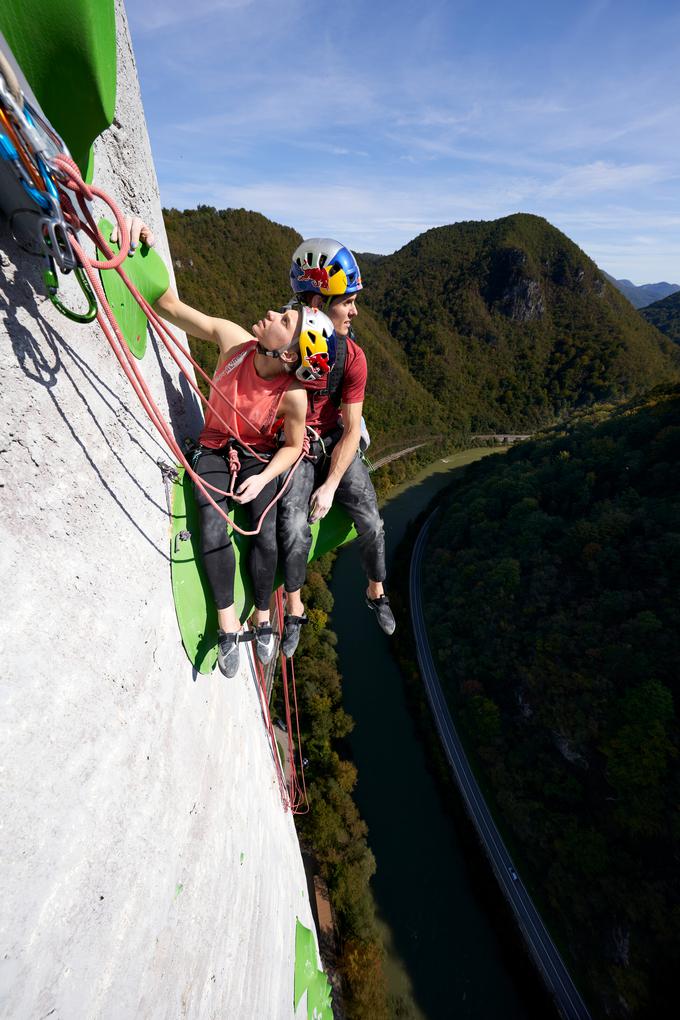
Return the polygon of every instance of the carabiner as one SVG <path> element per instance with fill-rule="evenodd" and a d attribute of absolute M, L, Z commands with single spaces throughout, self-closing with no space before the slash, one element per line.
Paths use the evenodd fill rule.
<path fill-rule="evenodd" d="M 88 301 L 88 310 L 82 314 L 66 307 L 58 296 L 58 277 L 54 265 L 54 261 L 51 257 L 47 257 L 48 266 L 43 273 L 43 279 L 51 302 L 58 311 L 72 321 L 80 323 L 91 323 L 96 317 L 98 309 L 96 298 L 92 290 L 87 277 L 82 267 L 77 266 L 74 271 L 75 278 Z"/>

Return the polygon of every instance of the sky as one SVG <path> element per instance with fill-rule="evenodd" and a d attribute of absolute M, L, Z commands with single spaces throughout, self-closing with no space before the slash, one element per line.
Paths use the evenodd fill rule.
<path fill-rule="evenodd" d="M 288 3 L 276 0 L 128 0 L 126 4 L 163 205 L 183 209 L 204 205 L 255 210 L 308 236 L 334 236 L 354 250 L 391 253 L 428 228 L 465 220 L 487 220 L 522 211 L 543 216 L 574 240 L 605 271 L 638 284 L 663 280 L 680 284 L 680 5 L 676 0 L 504 0 L 345 0 L 337 4 Z"/>

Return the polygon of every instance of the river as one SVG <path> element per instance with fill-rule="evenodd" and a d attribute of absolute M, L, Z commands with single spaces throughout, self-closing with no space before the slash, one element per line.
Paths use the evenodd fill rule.
<path fill-rule="evenodd" d="M 446 806 L 427 766 L 423 748 L 407 708 L 402 677 L 390 650 L 390 639 L 381 634 L 363 602 L 365 584 L 354 545 L 340 550 L 330 585 L 335 601 L 331 624 L 337 636 L 345 706 L 356 722 L 350 741 L 359 776 L 355 799 L 369 829 L 368 841 L 378 866 L 373 885 L 386 952 L 386 971 L 394 1020 L 442 1020 L 449 1017 L 488 1020 L 543 1020 L 556 1015 L 527 959 L 497 889 L 492 874 L 459 808 Z M 395 491 L 383 509 L 388 546 L 388 591 L 390 553 L 398 546 L 408 525 L 442 489 L 455 479 L 455 470 L 491 451 L 472 450 L 441 460 Z"/>

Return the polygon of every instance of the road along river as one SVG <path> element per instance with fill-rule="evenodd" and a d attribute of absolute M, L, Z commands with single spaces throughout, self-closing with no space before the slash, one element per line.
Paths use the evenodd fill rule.
<path fill-rule="evenodd" d="M 337 635 L 345 706 L 357 723 L 349 741 L 359 777 L 355 800 L 369 828 L 369 843 L 378 864 L 373 884 L 387 955 L 386 968 L 395 1020 L 442 1020 L 446 1018 L 493 1020 L 547 1020 L 556 1015 L 526 954 L 496 886 L 495 879 L 462 811 L 445 804 L 426 763 L 425 753 L 408 710 L 402 677 L 390 649 L 390 639 L 381 634 L 363 602 L 365 583 L 353 545 L 340 551 L 331 582 L 335 603 L 331 624 Z M 461 467 L 491 451 L 482 449 L 449 456 L 422 472 L 406 486 L 398 488 L 383 508 L 389 556 L 402 539 L 409 522 L 419 515 L 440 490 L 452 482 Z"/>

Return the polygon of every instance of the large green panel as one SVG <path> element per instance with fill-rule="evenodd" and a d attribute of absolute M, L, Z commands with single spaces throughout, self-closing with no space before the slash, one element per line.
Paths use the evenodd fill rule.
<path fill-rule="evenodd" d="M 116 30 L 114 0 L 0 0 L 0 28 L 47 118 L 62 137 L 86 179 L 91 180 L 91 147 L 95 138 L 112 123 L 115 109 L 116 85 Z"/>
<path fill-rule="evenodd" d="M 199 673 L 210 673 L 216 662 L 217 615 L 208 581 L 201 562 L 199 513 L 195 500 L 192 480 L 181 467 L 172 488 L 171 573 L 176 613 L 183 644 L 188 657 Z M 354 538 L 356 534 L 348 515 L 338 507 L 333 507 L 325 519 L 312 526 L 313 542 L 309 557 L 310 561 Z M 232 536 L 235 548 L 237 566 L 234 591 L 236 608 L 243 623 L 253 609 L 252 587 L 247 565 L 250 540 L 235 532 Z M 245 507 L 237 507 L 234 514 L 235 521 L 243 528 L 249 527 Z M 280 570 L 275 581 L 276 587 L 283 582 Z"/>

